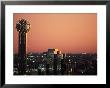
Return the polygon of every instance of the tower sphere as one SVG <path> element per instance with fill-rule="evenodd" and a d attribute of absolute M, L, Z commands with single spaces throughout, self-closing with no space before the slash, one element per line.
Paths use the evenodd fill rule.
<path fill-rule="evenodd" d="M 30 29 L 30 25 L 28 21 L 24 19 L 22 19 L 18 20 L 18 22 L 16 24 L 16 28 L 18 32 L 20 32 L 25 33 L 23 32 L 27 33 Z"/>

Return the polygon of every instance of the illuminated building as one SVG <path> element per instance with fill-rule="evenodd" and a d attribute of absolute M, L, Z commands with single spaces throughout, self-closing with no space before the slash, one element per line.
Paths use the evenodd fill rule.
<path fill-rule="evenodd" d="M 63 54 L 61 53 L 62 52 L 57 49 L 48 49 L 47 53 L 47 57 L 50 61 L 48 65 L 47 63 L 47 67 L 54 68 L 53 69 L 54 76 L 55 75 L 57 75 L 58 70 L 62 69 L 61 68 L 61 59 L 63 59 Z M 51 66 L 52 67 L 50 67 L 50 66 Z M 49 68 L 47 68 L 47 69 L 48 69 Z"/>

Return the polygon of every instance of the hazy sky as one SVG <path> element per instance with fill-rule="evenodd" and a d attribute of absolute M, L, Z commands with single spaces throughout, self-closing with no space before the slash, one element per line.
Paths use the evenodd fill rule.
<path fill-rule="evenodd" d="M 97 51 L 97 14 L 94 13 L 90 14 L 91 13 L 87 14 L 88 13 L 84 14 L 85 13 L 79 14 L 71 13 L 61 14 L 57 13 L 51 14 L 47 13 L 35 13 L 37 14 L 30 13 L 26 14 L 28 13 L 22 14 L 24 13 L 18 13 L 14 14 L 14 52 L 18 53 L 18 33 L 15 27 L 16 27 L 16 21 L 22 18 L 28 20 L 31 25 L 30 31 L 27 34 L 27 52 L 42 52 L 46 51 L 50 48 L 57 48 L 63 52 L 76 53 L 80 53 L 84 52 L 91 53 L 96 53 Z"/>

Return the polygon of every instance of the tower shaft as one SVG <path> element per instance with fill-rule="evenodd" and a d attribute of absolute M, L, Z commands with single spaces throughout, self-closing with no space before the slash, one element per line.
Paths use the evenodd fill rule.
<path fill-rule="evenodd" d="M 19 74 L 24 75 L 26 71 L 26 33 L 24 32 L 19 32 L 19 71 L 20 69 Z"/>

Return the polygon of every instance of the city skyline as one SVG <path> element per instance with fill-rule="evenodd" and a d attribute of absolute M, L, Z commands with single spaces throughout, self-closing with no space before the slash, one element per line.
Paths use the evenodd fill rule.
<path fill-rule="evenodd" d="M 57 13 L 53 14 L 45 13 L 35 13 L 37 14 L 31 13 L 14 13 L 14 53 L 17 53 L 18 51 L 18 33 L 15 27 L 16 21 L 22 18 L 28 20 L 31 25 L 31 27 L 29 32 L 27 35 L 27 53 L 30 52 L 45 52 L 47 49 L 52 48 L 57 48 L 63 52 L 68 53 L 80 53 L 84 52 L 89 53 L 96 53 L 97 51 L 97 14 L 93 13 L 92 14 L 88 13 L 84 14 L 85 13 L 80 14 L 76 14 L 72 13 L 64 14 Z"/>

